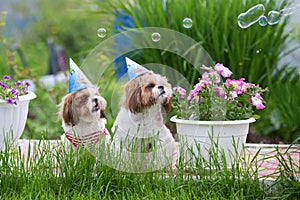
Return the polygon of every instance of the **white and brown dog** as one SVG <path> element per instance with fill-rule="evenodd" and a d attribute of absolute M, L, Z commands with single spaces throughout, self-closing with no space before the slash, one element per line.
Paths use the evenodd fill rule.
<path fill-rule="evenodd" d="M 121 151 L 129 153 L 134 153 L 138 152 L 143 153 L 147 153 L 153 151 L 157 148 L 161 148 L 160 156 L 165 155 L 171 163 L 173 167 L 174 167 L 179 155 L 179 145 L 174 139 L 169 129 L 165 126 L 163 118 L 163 111 L 169 111 L 171 104 L 172 89 L 166 78 L 152 72 L 151 70 L 136 77 L 126 84 L 120 110 L 113 126 L 112 131 L 115 133 L 112 142 L 113 146 Z"/>
<path fill-rule="evenodd" d="M 104 137 L 106 141 L 109 141 L 110 137 L 109 133 L 105 127 L 107 121 L 105 116 L 106 100 L 98 93 L 98 88 L 94 87 L 91 87 L 84 89 L 70 93 L 63 97 L 62 101 L 59 105 L 59 110 L 58 114 L 62 120 L 62 126 L 65 133 L 61 137 L 63 144 L 73 145 L 74 149 L 79 146 L 91 148 L 98 144 Z"/>

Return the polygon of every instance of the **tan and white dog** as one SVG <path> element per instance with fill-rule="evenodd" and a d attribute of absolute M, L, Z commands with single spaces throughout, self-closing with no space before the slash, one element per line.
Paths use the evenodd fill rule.
<path fill-rule="evenodd" d="M 162 156 L 165 155 L 174 167 L 179 155 L 179 146 L 173 137 L 169 129 L 164 125 L 163 112 L 170 111 L 171 103 L 172 89 L 166 78 L 152 72 L 153 71 L 148 71 L 140 75 L 131 80 L 125 85 L 123 98 L 121 103 L 121 107 L 111 131 L 115 133 L 112 142 L 114 148 L 126 154 L 137 153 L 144 153 L 146 154 L 158 149 L 161 149 L 156 155 Z"/>
<path fill-rule="evenodd" d="M 100 94 L 97 87 L 92 84 L 81 70 L 71 58 L 70 58 L 69 62 L 70 66 L 69 83 L 69 93 L 63 97 L 61 102 L 59 105 L 59 110 L 58 114 L 62 121 L 62 126 L 64 130 L 64 133 L 61 137 L 62 143 L 66 145 L 72 145 L 74 149 L 80 146 L 89 148 L 89 150 L 93 147 L 99 147 L 100 141 L 109 140 L 110 136 L 105 126 L 106 124 L 106 120 L 104 112 L 107 104 L 106 101 Z M 101 139 L 105 138 L 105 140 Z"/>
<path fill-rule="evenodd" d="M 58 114 L 62 120 L 62 126 L 65 133 L 61 137 L 62 143 L 68 145 L 72 145 L 75 149 L 79 146 L 91 148 L 91 147 L 95 147 L 100 140 L 104 138 L 108 141 L 111 138 L 105 126 L 107 121 L 105 115 L 106 101 L 99 93 L 97 87 L 90 87 L 85 89 L 84 89 L 70 93 L 63 97 L 62 101 L 59 105 L 59 110 Z"/>

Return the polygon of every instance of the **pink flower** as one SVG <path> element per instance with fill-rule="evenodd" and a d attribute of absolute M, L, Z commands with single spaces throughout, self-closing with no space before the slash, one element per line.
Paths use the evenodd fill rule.
<path fill-rule="evenodd" d="M 215 87 L 214 89 L 216 93 L 216 96 L 221 98 L 225 98 L 226 97 L 226 93 L 224 91 L 222 87 Z"/>
<path fill-rule="evenodd" d="M 236 91 L 230 91 L 231 97 L 228 98 L 229 101 L 233 101 L 238 95 Z"/>
<path fill-rule="evenodd" d="M 227 79 L 225 83 L 225 85 L 229 86 L 233 86 L 233 87 L 237 94 L 239 94 L 239 95 L 244 93 L 247 89 L 249 86 L 248 84 L 244 82 L 245 79 L 243 78 L 238 79 L 240 80 L 235 80 Z"/>
<path fill-rule="evenodd" d="M 201 80 L 200 78 L 199 82 L 200 83 L 198 83 L 194 86 L 194 90 L 197 92 L 200 92 L 198 91 L 202 90 L 202 88 L 206 86 L 208 83 L 206 80 Z"/>
<path fill-rule="evenodd" d="M 185 98 L 186 96 L 186 90 L 183 88 L 179 86 L 173 88 L 174 91 L 179 93 L 181 96 L 181 98 Z"/>
<path fill-rule="evenodd" d="M 204 72 L 202 76 L 202 77 L 201 81 L 202 80 L 208 83 L 219 83 L 221 80 L 221 78 L 219 74 L 216 70 L 212 70 L 208 73 L 209 72 Z"/>
<path fill-rule="evenodd" d="M 232 72 L 226 67 L 222 65 L 224 64 L 218 63 L 215 65 L 215 70 L 219 72 L 224 78 L 227 78 L 231 76 L 232 74 Z"/>
<path fill-rule="evenodd" d="M 251 101 L 253 106 L 255 106 L 257 110 L 260 110 L 265 108 L 265 107 L 262 102 L 262 98 L 260 94 L 258 93 L 255 94 L 255 95 L 251 97 Z"/>
<path fill-rule="evenodd" d="M 194 98 L 198 96 L 198 92 L 195 90 L 191 90 L 187 99 L 189 100 L 187 101 L 190 101 Z"/>

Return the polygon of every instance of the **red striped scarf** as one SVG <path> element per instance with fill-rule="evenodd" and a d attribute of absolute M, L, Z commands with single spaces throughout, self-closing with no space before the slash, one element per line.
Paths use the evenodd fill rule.
<path fill-rule="evenodd" d="M 75 136 L 72 131 L 70 132 L 65 132 L 66 137 L 74 146 L 75 147 L 81 146 L 84 148 L 88 145 L 87 147 L 90 149 L 97 143 L 99 142 L 101 136 L 104 137 L 108 136 L 109 134 L 108 130 L 105 128 L 104 128 L 100 131 L 92 132 L 92 133 L 85 135 L 84 135 L 80 137 Z"/>

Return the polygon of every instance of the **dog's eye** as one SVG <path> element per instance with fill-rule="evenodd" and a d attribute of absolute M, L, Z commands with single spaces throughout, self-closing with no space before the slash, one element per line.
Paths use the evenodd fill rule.
<path fill-rule="evenodd" d="M 150 89 L 156 86 L 154 85 L 156 84 L 151 83 L 149 84 L 145 87 Z"/>
<path fill-rule="evenodd" d="M 89 97 L 85 95 L 85 97 L 84 95 L 81 99 L 81 102 L 86 102 L 87 101 Z"/>

